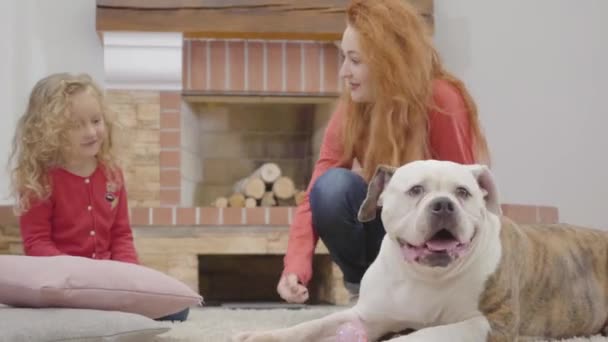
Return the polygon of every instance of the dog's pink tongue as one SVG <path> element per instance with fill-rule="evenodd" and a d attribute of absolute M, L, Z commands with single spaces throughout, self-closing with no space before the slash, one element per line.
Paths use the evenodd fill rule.
<path fill-rule="evenodd" d="M 458 241 L 453 239 L 445 240 L 441 240 L 437 239 L 439 240 L 430 240 L 426 242 L 426 245 L 429 250 L 434 251 L 445 251 L 453 249 L 457 247 L 459 242 Z"/>

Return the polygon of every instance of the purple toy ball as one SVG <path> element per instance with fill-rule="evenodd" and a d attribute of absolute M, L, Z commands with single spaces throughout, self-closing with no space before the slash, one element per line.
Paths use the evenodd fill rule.
<path fill-rule="evenodd" d="M 365 328 L 358 318 L 355 322 L 347 322 L 339 326 L 337 330 L 337 335 L 336 342 L 368 342 L 367 334 Z"/>

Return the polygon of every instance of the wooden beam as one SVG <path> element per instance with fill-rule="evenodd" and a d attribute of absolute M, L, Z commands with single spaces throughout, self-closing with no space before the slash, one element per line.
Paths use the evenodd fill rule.
<path fill-rule="evenodd" d="M 284 0 L 265 0 L 185 1 L 149 1 L 131 0 L 127 1 L 97 0 L 97 31 L 111 31 L 115 30 L 181 32 L 191 37 L 238 38 L 338 40 L 345 26 L 343 11 L 343 4 L 346 0 L 323 1 L 319 0 L 308 1 Z"/>
<path fill-rule="evenodd" d="M 239 8 L 250 8 L 274 6 L 288 8 L 308 8 L 331 7 L 336 7 L 343 9 L 348 1 L 346 0 L 97 0 L 97 7 L 134 8 L 159 9 L 170 9 L 199 8 L 216 9 Z M 426 1 L 424 0 L 411 0 L 414 1 Z"/>
<path fill-rule="evenodd" d="M 217 38 L 327 40 L 339 40 L 345 27 L 344 10 L 349 0 L 97 0 L 97 31 L 136 31 L 183 32 L 186 38 Z M 426 19 L 432 29 L 433 0 L 406 0 L 413 3 Z"/>

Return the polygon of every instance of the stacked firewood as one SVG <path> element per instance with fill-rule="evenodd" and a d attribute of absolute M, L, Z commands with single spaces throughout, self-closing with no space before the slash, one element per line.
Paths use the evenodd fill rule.
<path fill-rule="evenodd" d="M 231 194 L 227 197 L 218 197 L 214 202 L 215 207 L 244 207 L 248 208 L 259 207 L 288 206 L 292 206 L 299 205 L 304 199 L 305 191 L 296 189 L 294 182 L 291 178 L 282 174 L 282 171 L 278 165 L 274 163 L 265 163 L 248 176 L 241 179 L 234 184 Z"/>

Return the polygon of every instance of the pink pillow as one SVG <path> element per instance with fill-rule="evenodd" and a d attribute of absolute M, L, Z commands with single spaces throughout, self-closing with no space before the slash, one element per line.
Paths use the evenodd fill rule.
<path fill-rule="evenodd" d="M 152 318 L 158 318 L 178 312 L 188 307 L 201 304 L 203 298 L 183 283 L 161 272 L 139 265 L 109 260 L 96 260 L 82 257 L 68 256 L 40 257 L 13 255 L 0 255 L 0 303 L 18 307 L 61 307 L 121 311 L 139 314 Z"/>

